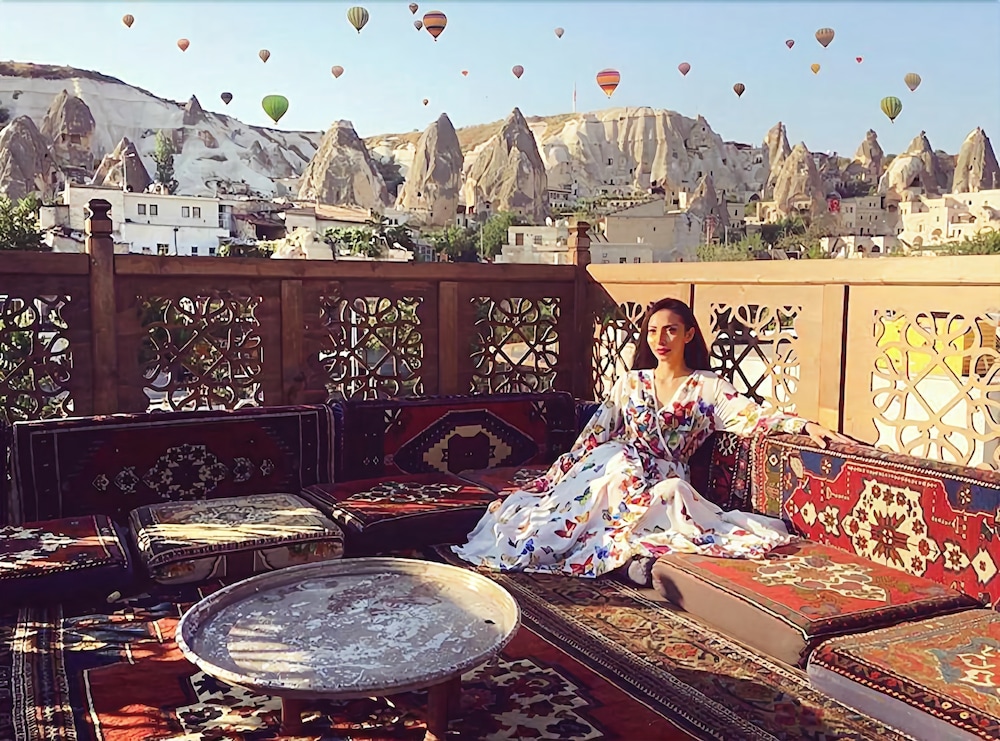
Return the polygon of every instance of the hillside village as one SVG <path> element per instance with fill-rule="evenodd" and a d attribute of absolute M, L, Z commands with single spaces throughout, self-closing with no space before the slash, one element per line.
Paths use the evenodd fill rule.
<path fill-rule="evenodd" d="M 1000 229 L 1000 167 L 986 131 L 972 130 L 956 155 L 934 150 L 925 132 L 919 132 L 903 153 L 885 154 L 871 130 L 851 157 L 810 151 L 802 141 L 791 147 L 788 132 L 780 121 L 755 145 L 723 141 L 704 118 L 648 108 L 619 108 L 549 117 L 525 117 L 516 107 L 505 120 L 456 130 L 444 112 L 422 132 L 361 139 L 349 121 L 334 122 L 326 132 L 290 132 L 245 125 L 233 118 L 204 110 L 197 98 L 175 104 L 96 72 L 0 62 L 0 193 L 14 200 L 36 195 L 41 201 L 40 220 L 46 246 L 55 251 L 82 251 L 85 205 L 95 197 L 110 201 L 118 252 L 202 256 L 257 254 L 296 258 L 412 260 L 469 259 L 556 264 L 569 262 L 571 225 L 586 220 L 593 262 L 648 263 L 705 259 L 704 245 L 745 245 L 756 258 L 783 259 L 818 250 L 825 257 L 861 257 L 934 252 L 944 245 Z"/>

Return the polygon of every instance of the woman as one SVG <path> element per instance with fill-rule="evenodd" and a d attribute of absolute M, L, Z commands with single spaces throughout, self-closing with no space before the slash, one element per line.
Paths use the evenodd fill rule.
<path fill-rule="evenodd" d="M 828 440 L 847 442 L 847 438 L 791 414 L 768 413 L 710 370 L 707 345 L 690 307 L 678 299 L 666 298 L 652 304 L 646 312 L 632 371 L 619 378 L 570 451 L 558 458 L 544 475 L 502 501 L 493 502 L 464 545 L 452 548 L 463 560 L 493 569 L 563 574 L 593 578 L 634 561 L 628 575 L 643 583 L 653 557 L 669 550 L 725 557 L 757 558 L 792 539 L 780 520 L 735 511 L 727 513 L 703 498 L 689 483 L 688 459 L 714 431 L 723 430 L 746 436 L 760 431 L 806 433 L 822 448 Z"/>

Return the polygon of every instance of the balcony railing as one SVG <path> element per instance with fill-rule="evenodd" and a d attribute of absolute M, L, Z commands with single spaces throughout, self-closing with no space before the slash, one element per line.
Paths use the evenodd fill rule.
<path fill-rule="evenodd" d="M 930 458 L 1000 468 L 1000 346 L 1000 257 L 924 258 L 692 264 L 588 265 L 586 244 L 576 241 L 577 265 L 418 264 L 115 255 L 99 214 L 89 221 L 88 254 L 0 253 L 0 418 L 8 420 L 160 409 L 222 408 L 406 395 L 567 390 L 582 398 L 600 397 L 630 357 L 645 304 L 668 294 L 691 302 L 709 340 L 715 366 L 744 392 L 886 448 Z"/>

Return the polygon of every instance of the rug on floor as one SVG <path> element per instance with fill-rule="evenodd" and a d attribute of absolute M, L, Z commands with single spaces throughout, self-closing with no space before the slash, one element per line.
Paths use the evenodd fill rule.
<path fill-rule="evenodd" d="M 185 660 L 173 640 L 175 626 L 185 610 L 213 588 L 157 587 L 151 594 L 64 614 L 59 607 L 28 609 L 0 616 L 0 739 L 19 741 L 145 741 L 150 738 L 183 741 L 261 741 L 279 738 L 280 701 L 216 681 Z M 500 657 L 464 675 L 461 709 L 450 729 L 464 739 L 638 739 L 689 740 L 692 736 L 678 729 L 642 695 L 634 697 L 568 653 L 561 644 L 524 625 Z M 423 739 L 425 693 L 413 691 L 384 700 L 315 703 L 305 715 L 304 738 L 334 741 L 341 739 Z"/>
<path fill-rule="evenodd" d="M 610 679 L 623 691 L 676 722 L 695 736 L 702 739 L 805 740 L 815 741 L 884 739 L 894 741 L 911 738 L 854 711 L 811 688 L 804 673 L 774 662 L 730 640 L 656 598 L 654 591 L 637 588 L 611 577 L 588 579 L 521 573 L 501 573 L 475 568 L 457 558 L 448 548 L 434 548 L 425 556 L 478 571 L 498 582 L 514 595 L 522 609 L 522 623 L 601 675 Z"/>

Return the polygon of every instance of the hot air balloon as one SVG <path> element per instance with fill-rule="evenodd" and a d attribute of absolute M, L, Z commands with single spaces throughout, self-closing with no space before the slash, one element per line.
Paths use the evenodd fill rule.
<path fill-rule="evenodd" d="M 620 81 L 620 74 L 617 70 L 608 68 L 597 73 L 596 78 L 597 83 L 609 98 L 612 96 Z"/>
<path fill-rule="evenodd" d="M 122 17 L 122 21 L 126 27 L 131 28 L 134 22 L 134 16 L 130 14 L 127 14 Z"/>
<path fill-rule="evenodd" d="M 515 65 L 512 69 L 512 72 L 516 78 L 520 79 L 523 74 L 524 70 L 523 66 L 519 65 Z"/>
<path fill-rule="evenodd" d="M 177 41 L 177 45 L 179 49 L 183 52 L 189 48 L 190 44 L 189 39 L 182 38 Z"/>
<path fill-rule="evenodd" d="M 785 42 L 786 47 L 789 49 L 793 48 L 795 41 L 792 39 L 787 39 Z"/>
<path fill-rule="evenodd" d="M 279 95 L 267 95 L 262 100 L 262 106 L 264 110 L 274 123 L 278 122 L 288 110 L 289 102 L 286 97 Z"/>
<path fill-rule="evenodd" d="M 856 62 L 860 64 L 861 63 L 863 62 L 863 57 L 859 56 L 857 57 L 856 58 Z"/>
<path fill-rule="evenodd" d="M 678 69 L 683 77 L 689 72 L 691 68 L 690 64 L 686 62 L 682 62 L 682 63 L 678 65 Z"/>
<path fill-rule="evenodd" d="M 436 40 L 445 29 L 447 22 L 447 17 L 442 11 L 430 11 L 423 16 L 423 23 L 424 27 L 432 36 Z"/>
<path fill-rule="evenodd" d="M 348 9 L 347 14 L 347 18 L 351 24 L 357 31 L 360 35 L 361 30 L 367 23 L 369 19 L 369 12 L 364 8 L 359 6 L 355 6 Z"/>
<path fill-rule="evenodd" d="M 467 70 L 462 70 L 461 72 L 462 76 L 467 77 L 469 73 L 469 71 Z"/>
<path fill-rule="evenodd" d="M 408 7 L 409 7 L 411 14 L 415 14 L 417 11 L 419 7 L 417 3 L 410 3 Z"/>
<path fill-rule="evenodd" d="M 921 78 L 918 74 L 910 72 L 904 76 L 904 81 L 907 86 L 911 92 L 916 90 L 921 82 Z"/>
<path fill-rule="evenodd" d="M 902 109 L 902 104 L 898 97 L 889 96 L 882 99 L 881 102 L 880 107 L 883 113 L 894 123 L 894 119 L 899 115 Z"/>
<path fill-rule="evenodd" d="M 562 37 L 564 33 L 564 29 L 561 27 L 556 27 L 554 31 L 557 38 L 562 38 Z"/>
<path fill-rule="evenodd" d="M 817 40 L 824 48 L 828 47 L 834 38 L 835 34 L 834 30 L 831 28 L 822 28 L 817 30 L 815 36 Z"/>
<path fill-rule="evenodd" d="M 818 74 L 821 68 L 820 64 L 816 63 L 814 63 L 810 65 L 810 69 L 812 70 L 813 74 Z"/>
<path fill-rule="evenodd" d="M 413 25 L 418 31 L 422 29 L 423 24 L 421 20 L 417 19 L 419 20 L 414 21 Z"/>
<path fill-rule="evenodd" d="M 262 62 L 266 63 L 270 56 L 269 50 L 265 49 L 261 49 L 258 54 Z"/>
<path fill-rule="evenodd" d="M 736 93 L 738 97 L 741 97 L 745 90 L 745 85 L 742 83 L 736 83 L 733 87 L 734 92 Z"/>
<path fill-rule="evenodd" d="M 220 97 L 224 103 L 224 104 L 228 105 L 231 101 L 233 97 L 232 93 L 228 92 L 223 92 Z"/>
<path fill-rule="evenodd" d="M 345 71 L 343 67 L 339 65 L 336 65 L 331 68 L 331 73 L 335 78 L 339 78 Z"/>
<path fill-rule="evenodd" d="M 427 106 L 429 102 L 429 100 L 425 98 L 422 102 L 424 106 Z"/>

